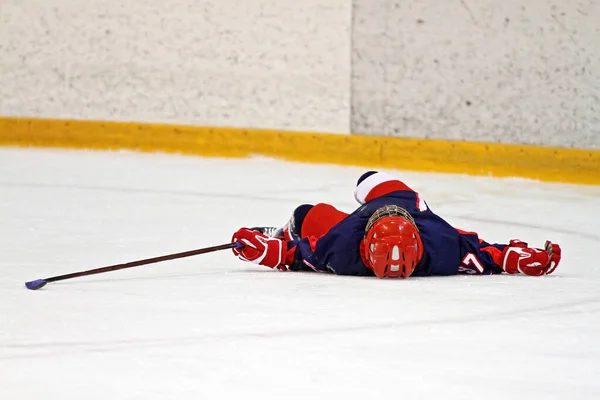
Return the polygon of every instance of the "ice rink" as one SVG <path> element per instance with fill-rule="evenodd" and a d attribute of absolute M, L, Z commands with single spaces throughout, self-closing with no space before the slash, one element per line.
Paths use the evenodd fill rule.
<path fill-rule="evenodd" d="M 510 276 L 461 276 L 383 280 L 312 273 L 285 273 L 241 262 L 229 250 L 93 276 L 52 283 L 37 292 L 24 289 L 24 281 L 230 242 L 231 233 L 241 226 L 282 225 L 300 203 L 329 202 L 348 212 L 354 209 L 353 189 L 364 168 L 287 163 L 266 159 L 229 160 L 124 152 L 89 152 L 0 148 L 0 398 L 8 399 L 320 399 L 600 399 L 600 187 L 541 183 L 520 179 L 501 179 L 391 171 L 420 193 L 431 209 L 461 229 L 478 231 L 488 242 L 504 242 L 517 237 L 539 248 L 547 238 L 562 245 L 564 259 L 555 274 L 542 277 Z"/>

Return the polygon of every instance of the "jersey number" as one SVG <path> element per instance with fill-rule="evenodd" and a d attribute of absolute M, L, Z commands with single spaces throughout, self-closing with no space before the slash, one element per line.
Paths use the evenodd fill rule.
<path fill-rule="evenodd" d="M 463 259 L 461 264 L 459 268 L 459 272 L 471 274 L 481 274 L 484 272 L 484 268 L 482 264 L 478 258 L 472 253 L 467 253 Z"/>

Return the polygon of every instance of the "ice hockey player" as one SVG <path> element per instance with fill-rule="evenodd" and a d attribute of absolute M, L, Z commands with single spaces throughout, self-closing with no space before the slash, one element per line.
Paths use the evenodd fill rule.
<path fill-rule="evenodd" d="M 511 240 L 509 244 L 490 244 L 480 239 L 477 234 L 454 228 L 442 218 L 434 213 L 420 196 L 401 181 L 386 173 L 371 171 L 360 176 L 354 193 L 360 207 L 349 215 L 328 204 L 301 205 L 295 209 L 291 218 L 283 228 L 241 228 L 232 236 L 232 242 L 240 242 L 245 246 L 234 250 L 234 254 L 243 260 L 282 270 L 330 272 L 341 275 L 376 276 L 380 278 L 439 275 L 520 273 L 535 276 L 553 273 L 561 260 L 560 246 L 547 241 L 543 249 L 531 248 L 526 243 L 519 240 Z"/>

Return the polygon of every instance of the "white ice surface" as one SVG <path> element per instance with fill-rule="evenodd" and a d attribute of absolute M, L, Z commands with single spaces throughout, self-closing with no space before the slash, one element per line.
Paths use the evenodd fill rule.
<path fill-rule="evenodd" d="M 467 276 L 390 280 L 273 271 L 239 261 L 226 251 L 50 284 L 37 292 L 25 290 L 24 281 L 228 242 L 232 232 L 241 226 L 281 225 L 298 203 L 326 201 L 348 211 L 356 207 L 351 193 L 362 168 L 294 164 L 262 159 L 243 160 L 209 159 L 152 154 L 0 149 L 0 399 L 392 399 L 599 399 L 600 391 L 600 188 L 541 183 L 518 179 L 496 179 L 393 171 L 427 200 L 431 208 L 462 229 L 478 231 L 487 241 L 502 242 L 518 237 L 540 247 L 547 238 L 562 244 L 564 260 L 555 274 L 545 277 L 503 276 Z"/>

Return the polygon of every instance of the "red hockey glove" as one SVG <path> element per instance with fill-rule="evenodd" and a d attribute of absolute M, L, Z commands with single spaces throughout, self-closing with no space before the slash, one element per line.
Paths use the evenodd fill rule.
<path fill-rule="evenodd" d="M 233 247 L 233 253 L 241 259 L 247 261 L 272 268 L 277 268 L 281 270 L 287 270 L 286 265 L 286 258 L 288 254 L 287 242 L 278 238 L 272 238 L 257 231 L 245 228 L 241 228 L 232 236 L 232 242 L 240 242 L 245 246 L 238 249 Z"/>
<path fill-rule="evenodd" d="M 537 276 L 552 273 L 557 267 L 561 258 L 561 250 L 559 245 L 546 241 L 544 249 L 529 248 L 527 243 L 517 240 L 511 240 L 510 245 L 505 248 L 502 254 L 502 267 L 505 272 L 512 274 L 521 273 L 532 276 Z"/>

